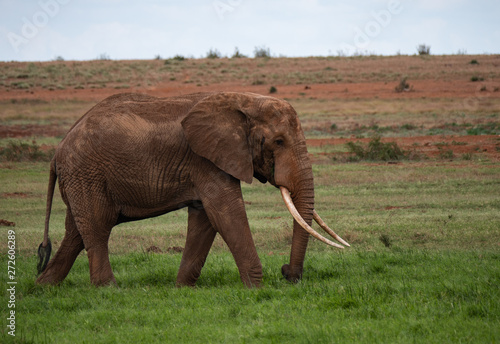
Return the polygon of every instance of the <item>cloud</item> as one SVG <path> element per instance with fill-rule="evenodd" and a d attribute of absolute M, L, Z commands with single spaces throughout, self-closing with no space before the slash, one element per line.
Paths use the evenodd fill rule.
<path fill-rule="evenodd" d="M 16 54 L 6 38 L 8 32 L 19 32 L 23 24 L 22 18 L 32 18 L 34 14 L 42 10 L 39 2 L 60 0 L 39 0 L 25 3 L 13 0 L 0 0 L 9 11 L 0 13 L 0 60 L 47 60 L 59 55 L 67 59 L 93 59 L 104 53 L 115 59 L 152 58 L 159 53 L 163 57 L 170 57 L 178 54 L 197 57 L 204 56 L 210 48 L 218 49 L 223 55 L 231 55 L 236 46 L 244 54 L 251 56 L 255 47 L 265 45 L 275 55 L 297 56 L 324 55 L 336 52 L 346 45 L 355 46 L 355 34 L 368 30 L 369 42 L 359 50 L 382 54 L 405 53 L 414 53 L 418 43 L 432 44 L 433 52 L 452 53 L 461 50 L 499 52 L 494 42 L 498 37 L 497 21 L 498 5 L 491 0 L 478 3 L 467 0 L 416 0 L 410 2 L 399 0 L 403 10 L 392 16 L 388 25 L 374 26 L 376 21 L 374 14 L 387 10 L 390 4 L 398 0 L 358 0 L 333 2 L 325 0 L 246 0 L 194 0 L 189 2 L 148 0 L 138 2 L 130 0 L 91 0 L 85 1 L 67 0 L 58 13 Z M 218 12 L 215 4 L 222 4 L 223 13 Z"/>
<path fill-rule="evenodd" d="M 450 9 L 455 8 L 464 4 L 468 2 L 465 0 L 417 0 L 416 2 L 417 6 L 423 9 L 428 10 L 439 10 Z"/>
<path fill-rule="evenodd" d="M 78 59 L 85 55 L 87 59 L 96 58 L 104 54 L 113 59 L 132 59 L 136 58 L 149 59 L 160 53 L 169 40 L 169 35 L 157 30 L 150 28 L 138 26 L 134 24 L 125 24 L 118 22 L 109 22 L 111 23 L 97 24 L 92 25 L 79 35 L 69 44 L 60 47 L 63 51 L 59 54 L 72 59 Z"/>

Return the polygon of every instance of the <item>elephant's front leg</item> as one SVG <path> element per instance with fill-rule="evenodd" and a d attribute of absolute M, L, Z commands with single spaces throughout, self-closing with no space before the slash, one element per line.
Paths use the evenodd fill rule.
<path fill-rule="evenodd" d="M 215 238 L 216 232 L 209 220 L 204 209 L 202 208 L 189 207 L 188 212 L 188 229 L 185 247 L 177 277 L 177 286 L 194 286 L 199 277 L 207 256 Z"/>
<path fill-rule="evenodd" d="M 207 183 L 199 186 L 202 202 L 207 215 L 211 223 L 227 244 L 237 264 L 242 282 L 248 287 L 259 287 L 262 279 L 262 268 L 250 230 L 240 186 L 240 181 L 220 171 L 216 174 L 207 173 L 206 175 L 212 177 Z"/>

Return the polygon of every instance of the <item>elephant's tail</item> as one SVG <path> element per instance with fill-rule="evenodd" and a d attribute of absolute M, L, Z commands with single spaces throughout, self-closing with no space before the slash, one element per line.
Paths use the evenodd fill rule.
<path fill-rule="evenodd" d="M 49 236 L 49 222 L 50 218 L 54 192 L 57 178 L 56 169 L 56 163 L 55 158 L 51 160 L 50 170 L 49 183 L 48 188 L 46 208 L 45 228 L 44 233 L 44 238 L 38 249 L 39 262 L 37 266 L 38 274 L 42 273 L 45 269 L 47 265 L 51 255 L 52 247 L 51 242 Z"/>

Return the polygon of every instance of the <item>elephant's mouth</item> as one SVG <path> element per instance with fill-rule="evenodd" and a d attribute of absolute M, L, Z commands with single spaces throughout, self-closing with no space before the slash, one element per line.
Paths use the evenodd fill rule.
<path fill-rule="evenodd" d="M 325 243 L 334 247 L 341 248 L 345 247 L 332 241 L 324 237 L 313 229 L 302 217 L 296 208 L 293 202 L 288 189 L 280 185 L 280 190 L 284 201 L 289 211 L 293 217 L 301 226 L 305 230 L 314 237 L 319 240 Z M 333 238 L 343 244 L 343 245 L 350 246 L 349 244 L 328 227 L 314 209 L 313 214 L 314 220 Z"/>
<path fill-rule="evenodd" d="M 259 173 L 255 171 L 254 173 L 254 177 L 260 182 L 264 184 L 266 184 L 268 180 L 266 180 L 268 179 Z"/>

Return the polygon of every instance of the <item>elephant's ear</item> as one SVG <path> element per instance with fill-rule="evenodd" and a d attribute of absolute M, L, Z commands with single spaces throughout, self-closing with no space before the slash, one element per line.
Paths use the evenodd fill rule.
<path fill-rule="evenodd" d="M 182 125 L 187 140 L 192 150 L 197 154 L 209 160 L 222 170 L 236 178 L 251 184 L 253 176 L 253 165 L 248 136 L 249 130 L 248 120 L 245 111 L 251 107 L 252 97 L 247 95 L 236 93 L 219 93 L 208 96 L 197 103 L 183 120 Z"/>

